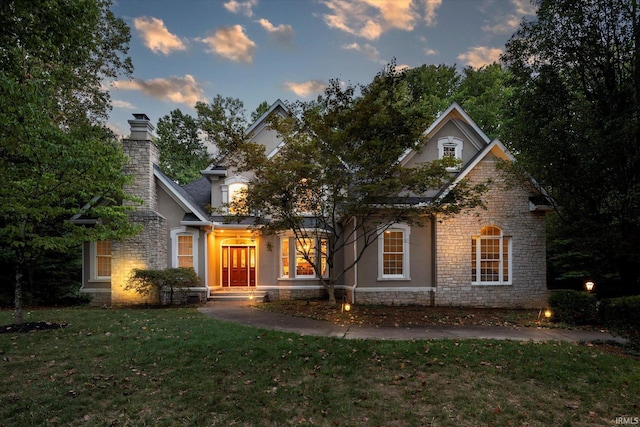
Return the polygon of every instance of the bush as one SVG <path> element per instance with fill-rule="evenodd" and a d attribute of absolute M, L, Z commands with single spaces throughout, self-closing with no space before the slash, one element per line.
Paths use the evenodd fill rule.
<path fill-rule="evenodd" d="M 173 304 L 180 301 L 175 301 L 175 296 L 182 293 L 184 289 L 191 287 L 199 286 L 199 278 L 193 268 L 172 268 L 163 270 L 156 270 L 134 269 L 125 290 L 133 290 L 137 293 L 144 296 L 150 296 L 156 299 L 158 304 L 166 303 Z M 163 294 L 168 294 L 168 299 L 163 298 Z"/>
<path fill-rule="evenodd" d="M 629 339 L 631 346 L 640 350 L 640 296 L 627 297 L 607 299 L 602 300 L 599 306 L 598 315 L 602 324 L 613 332 L 625 338 Z"/>
<path fill-rule="evenodd" d="M 549 305 L 552 311 L 552 321 L 557 322 L 563 322 L 572 325 L 580 325 L 591 324 L 596 321 L 596 299 L 594 295 L 582 291 L 570 290 L 553 291 L 549 297 Z"/>

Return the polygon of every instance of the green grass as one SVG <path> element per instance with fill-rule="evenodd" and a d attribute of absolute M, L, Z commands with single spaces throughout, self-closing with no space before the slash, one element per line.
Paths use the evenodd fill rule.
<path fill-rule="evenodd" d="M 30 311 L 24 321 L 67 322 L 67 328 L 23 334 L 0 334 L 0 426 L 54 426 L 77 425 L 106 426 L 285 426 L 289 425 L 364 426 L 570 426 L 613 425 L 618 416 L 640 416 L 640 361 L 577 344 L 465 340 L 438 340 L 401 342 L 360 341 L 310 337 L 240 326 L 205 317 L 193 309 L 62 309 Z M 11 324 L 11 311 L 0 311 L 0 325 Z"/>

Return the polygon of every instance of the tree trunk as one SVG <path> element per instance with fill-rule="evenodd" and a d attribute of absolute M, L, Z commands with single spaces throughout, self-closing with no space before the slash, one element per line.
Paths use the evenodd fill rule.
<path fill-rule="evenodd" d="M 23 272 L 22 274 L 23 262 L 18 260 L 18 264 L 16 267 L 15 279 L 14 310 L 14 324 L 19 325 L 23 323 L 23 293 L 22 284 Z"/>

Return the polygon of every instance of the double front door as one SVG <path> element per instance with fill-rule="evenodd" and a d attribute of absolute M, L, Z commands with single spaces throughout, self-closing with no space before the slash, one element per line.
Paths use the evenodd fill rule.
<path fill-rule="evenodd" d="M 256 250 L 255 246 L 222 246 L 222 283 L 224 287 L 244 287 L 255 286 L 256 272 L 255 274 L 256 258 Z"/>

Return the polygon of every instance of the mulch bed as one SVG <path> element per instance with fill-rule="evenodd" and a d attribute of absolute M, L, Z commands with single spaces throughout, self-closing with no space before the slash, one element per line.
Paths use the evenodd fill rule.
<path fill-rule="evenodd" d="M 47 322 L 28 322 L 18 325 L 13 324 L 0 327 L 0 334 L 5 333 L 22 333 L 35 332 L 45 330 L 59 329 L 67 326 L 66 324 Z"/>

